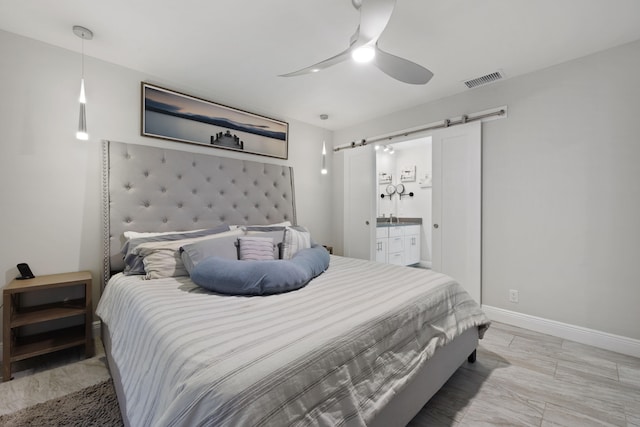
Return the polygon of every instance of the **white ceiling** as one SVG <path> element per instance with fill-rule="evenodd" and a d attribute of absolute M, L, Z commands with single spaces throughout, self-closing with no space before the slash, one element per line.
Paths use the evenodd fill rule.
<path fill-rule="evenodd" d="M 85 54 L 138 70 L 179 85 L 181 90 L 221 103 L 278 118 L 290 118 L 336 130 L 383 115 L 467 90 L 462 81 L 500 70 L 509 78 L 632 41 L 640 39 L 640 0 L 397 0 L 396 9 L 379 43 L 382 49 L 422 65 L 434 72 L 434 78 L 425 86 L 409 85 L 393 80 L 372 66 L 342 63 L 318 73 L 288 78 L 278 76 L 307 66 L 334 55 L 345 49 L 358 24 L 359 14 L 347 0 L 0 0 L 0 29 L 80 52 L 81 42 L 71 31 L 72 25 L 82 25 L 94 31 L 94 40 L 85 43 Z M 325 122 L 318 117 L 323 112 L 330 116 Z"/>

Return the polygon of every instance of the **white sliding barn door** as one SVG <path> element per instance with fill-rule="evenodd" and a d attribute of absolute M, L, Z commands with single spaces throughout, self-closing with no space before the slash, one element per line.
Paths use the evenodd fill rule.
<path fill-rule="evenodd" d="M 345 150 L 344 167 L 345 188 L 344 197 L 345 214 L 344 221 L 344 256 L 369 260 L 374 259 L 374 248 L 376 220 L 375 215 L 375 191 L 376 183 L 375 160 L 375 153 L 372 146 L 366 146 L 361 148 Z"/>
<path fill-rule="evenodd" d="M 433 202 L 432 223 L 433 241 L 433 270 L 449 275 L 458 281 L 479 304 L 481 296 L 481 122 L 477 121 L 440 130 L 433 134 Z"/>

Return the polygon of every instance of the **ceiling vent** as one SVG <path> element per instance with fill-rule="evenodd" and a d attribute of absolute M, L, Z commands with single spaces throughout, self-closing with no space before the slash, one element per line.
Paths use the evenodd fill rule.
<path fill-rule="evenodd" d="M 504 76 L 503 72 L 497 71 L 483 76 L 468 80 L 463 82 L 469 89 L 473 88 L 487 84 L 492 83 L 503 78 Z"/>

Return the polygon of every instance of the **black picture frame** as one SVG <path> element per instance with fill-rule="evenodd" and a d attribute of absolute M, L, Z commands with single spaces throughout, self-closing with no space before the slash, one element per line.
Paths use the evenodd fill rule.
<path fill-rule="evenodd" d="M 141 132 L 142 136 L 158 138 L 188 143 L 288 160 L 288 123 L 234 108 L 144 82 L 142 82 L 142 121 Z"/>

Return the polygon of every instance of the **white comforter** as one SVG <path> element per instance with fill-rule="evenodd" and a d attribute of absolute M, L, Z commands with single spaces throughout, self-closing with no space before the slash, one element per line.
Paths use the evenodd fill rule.
<path fill-rule="evenodd" d="M 284 294 L 262 297 L 241 297 L 217 295 L 199 288 L 187 278 L 142 280 L 138 277 L 115 275 L 106 287 L 96 312 L 108 326 L 112 337 L 112 356 L 121 374 L 128 418 L 133 426 L 283 426 L 288 425 L 363 426 L 406 384 L 435 350 L 471 327 L 483 327 L 489 322 L 478 306 L 458 284 L 446 276 L 429 271 L 332 256 L 330 268 L 303 289 Z"/>

